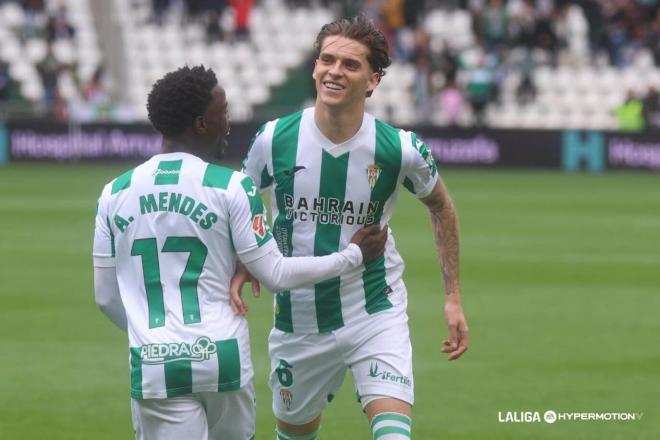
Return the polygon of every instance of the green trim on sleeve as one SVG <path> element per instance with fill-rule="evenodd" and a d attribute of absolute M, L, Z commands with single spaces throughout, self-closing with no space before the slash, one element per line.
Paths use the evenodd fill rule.
<path fill-rule="evenodd" d="M 132 175 L 135 169 L 131 169 L 118 177 L 113 181 L 111 189 L 111 194 L 113 195 L 121 191 L 130 187 L 131 183 Z"/>
<path fill-rule="evenodd" d="M 228 187 L 232 176 L 234 172 L 233 170 L 217 165 L 213 164 L 208 164 L 204 175 L 202 185 L 205 187 L 209 187 L 221 189 L 226 190 Z"/>
<path fill-rule="evenodd" d="M 115 247 L 115 239 L 114 234 L 112 230 L 109 218 L 106 215 L 106 222 L 108 229 L 110 233 L 111 245 L 111 257 L 115 257 L 116 250 Z"/>
<path fill-rule="evenodd" d="M 250 204 L 252 228 L 257 245 L 260 247 L 271 239 L 272 235 L 268 226 L 267 221 L 264 215 L 264 209 L 261 197 L 253 180 L 249 177 L 245 177 L 241 182 L 241 185 L 247 196 Z"/>

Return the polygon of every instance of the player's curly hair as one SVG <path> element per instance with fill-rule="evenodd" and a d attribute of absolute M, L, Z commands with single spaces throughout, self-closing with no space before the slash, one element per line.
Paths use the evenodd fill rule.
<path fill-rule="evenodd" d="M 168 73 L 154 84 L 148 96 L 147 104 L 148 116 L 153 127 L 165 137 L 176 137 L 182 135 L 192 124 L 194 120 L 205 112 L 212 99 L 211 91 L 218 83 L 216 76 L 212 69 L 206 69 L 203 65 L 192 67 L 185 66 Z"/>
<path fill-rule="evenodd" d="M 327 24 L 323 26 L 317 36 L 314 46 L 317 52 L 317 58 L 319 54 L 324 40 L 327 36 L 342 36 L 359 42 L 367 47 L 369 51 L 367 59 L 373 72 L 379 73 L 379 82 L 386 73 L 385 69 L 390 66 L 391 61 L 388 44 L 384 34 L 376 27 L 372 21 L 363 14 L 350 18 L 344 18 Z"/>

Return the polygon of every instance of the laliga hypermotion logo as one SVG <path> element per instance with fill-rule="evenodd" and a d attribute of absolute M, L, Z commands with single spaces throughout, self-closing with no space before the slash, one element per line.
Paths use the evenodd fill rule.
<path fill-rule="evenodd" d="M 199 362 L 208 360 L 211 356 L 217 352 L 217 345 L 206 336 L 202 336 L 196 340 L 194 344 L 180 343 L 172 343 L 150 344 L 142 346 L 141 355 L 144 364 L 164 364 L 183 360 Z"/>

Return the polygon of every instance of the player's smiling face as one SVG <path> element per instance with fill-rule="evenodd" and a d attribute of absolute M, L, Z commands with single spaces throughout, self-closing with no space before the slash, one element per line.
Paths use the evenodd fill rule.
<path fill-rule="evenodd" d="M 357 103 L 363 103 L 367 92 L 371 91 L 378 85 L 378 74 L 373 72 L 367 59 L 369 50 L 363 43 L 341 36 L 328 36 L 323 41 L 319 56 L 315 62 L 313 76 L 315 80 L 317 93 L 317 102 L 330 107 L 340 106 L 341 107 Z"/>

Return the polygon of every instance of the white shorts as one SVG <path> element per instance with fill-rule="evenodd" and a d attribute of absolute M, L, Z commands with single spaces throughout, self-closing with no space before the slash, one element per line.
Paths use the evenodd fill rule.
<path fill-rule="evenodd" d="M 225 392 L 200 392 L 172 398 L 158 399 L 131 400 L 133 424 L 137 440 L 177 440 L 184 439 L 207 440 L 249 440 L 255 436 L 255 394 L 252 382 L 238 390 Z"/>
<path fill-rule="evenodd" d="M 350 324 L 330 333 L 314 334 L 287 333 L 273 328 L 269 337 L 269 351 L 271 362 L 270 386 L 273 398 L 273 412 L 277 418 L 289 424 L 298 425 L 306 424 L 319 416 L 341 386 L 347 369 L 350 369 L 359 399 L 363 396 L 380 396 L 396 398 L 414 404 L 414 388 L 412 366 L 412 352 L 405 310 L 390 310 L 370 316 L 359 322 Z"/>

